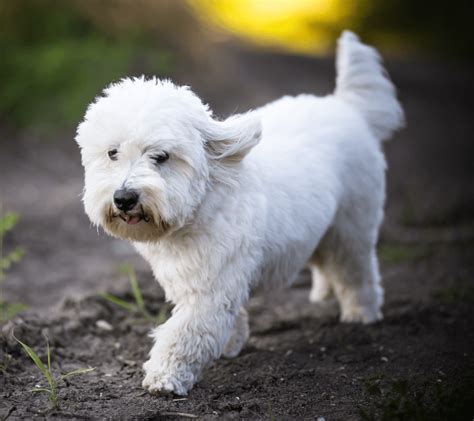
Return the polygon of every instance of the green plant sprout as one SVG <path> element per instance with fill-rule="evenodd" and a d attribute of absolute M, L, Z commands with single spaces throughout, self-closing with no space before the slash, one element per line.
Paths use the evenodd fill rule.
<path fill-rule="evenodd" d="M 30 390 L 33 392 L 43 392 L 49 394 L 49 400 L 53 409 L 59 406 L 58 386 L 60 382 L 70 377 L 90 372 L 94 370 L 94 368 L 80 368 L 54 378 L 51 367 L 51 354 L 48 340 L 46 336 L 47 352 L 47 364 L 45 365 L 31 347 L 30 347 L 18 339 L 14 336 L 15 340 L 21 345 L 24 350 L 41 372 L 47 381 L 49 387 L 37 388 Z"/>
<path fill-rule="evenodd" d="M 110 302 L 121 307 L 131 313 L 133 313 L 148 321 L 152 321 L 158 324 L 164 323 L 167 319 L 167 315 L 169 308 L 168 304 L 162 307 L 157 315 L 152 315 L 146 308 L 143 298 L 136 276 L 134 268 L 131 265 L 125 264 L 119 267 L 119 271 L 128 277 L 134 299 L 134 302 L 129 302 L 109 293 L 100 293 L 99 295 Z"/>
<path fill-rule="evenodd" d="M 15 263 L 18 263 L 24 255 L 24 250 L 20 248 L 16 248 L 5 256 L 3 254 L 3 241 L 5 234 L 13 229 L 17 225 L 19 218 L 17 214 L 12 212 L 10 212 L 0 217 L 0 323 L 7 321 L 14 317 L 18 313 L 25 310 L 26 306 L 21 303 L 16 302 L 14 303 L 9 303 L 3 299 L 2 289 L 2 285 L 5 278 L 7 270 Z"/>

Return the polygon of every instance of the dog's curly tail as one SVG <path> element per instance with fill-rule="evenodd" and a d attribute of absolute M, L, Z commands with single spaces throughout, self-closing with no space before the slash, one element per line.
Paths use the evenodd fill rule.
<path fill-rule="evenodd" d="M 354 106 L 364 117 L 376 138 L 380 140 L 386 140 L 398 129 L 404 126 L 404 114 L 401 106 L 397 99 L 395 88 L 382 64 L 381 57 L 375 49 L 360 42 L 358 37 L 350 31 L 344 31 L 338 41 L 338 48 L 336 61 L 337 75 L 335 96 Z"/>

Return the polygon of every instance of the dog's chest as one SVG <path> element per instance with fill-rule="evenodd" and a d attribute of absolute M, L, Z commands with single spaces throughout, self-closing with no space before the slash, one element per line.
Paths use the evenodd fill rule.
<path fill-rule="evenodd" d="M 174 302 L 178 301 L 181 296 L 191 293 L 204 292 L 209 288 L 209 281 L 215 277 L 216 268 L 212 258 L 206 257 L 211 255 L 210 251 L 206 250 L 205 246 L 186 243 L 169 243 L 146 244 L 136 243 L 135 246 L 137 250 L 145 259 L 150 265 L 156 279 L 165 291 L 167 299 Z"/>

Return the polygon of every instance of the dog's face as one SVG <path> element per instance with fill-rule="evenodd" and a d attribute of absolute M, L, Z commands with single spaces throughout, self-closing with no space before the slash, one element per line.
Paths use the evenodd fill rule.
<path fill-rule="evenodd" d="M 90 105 L 83 121 L 78 127 L 76 140 L 81 148 L 82 160 L 85 170 L 85 186 L 83 199 L 86 212 L 93 223 L 102 226 L 110 235 L 135 241 L 155 241 L 168 232 L 178 229 L 191 221 L 196 210 L 202 202 L 210 186 L 215 182 L 234 183 L 238 175 L 241 161 L 251 148 L 259 142 L 261 129 L 259 119 L 251 114 L 236 116 L 222 122 L 213 119 L 207 107 L 187 87 L 178 87 L 167 81 L 136 79 L 126 79 L 104 90 L 104 95 Z"/>

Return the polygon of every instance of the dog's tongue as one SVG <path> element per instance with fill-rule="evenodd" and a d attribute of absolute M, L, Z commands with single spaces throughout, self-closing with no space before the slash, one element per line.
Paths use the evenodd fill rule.
<path fill-rule="evenodd" d="M 135 215 L 133 216 L 125 214 L 123 217 L 123 218 L 127 224 L 133 225 L 139 223 L 141 219 L 140 216 Z"/>

